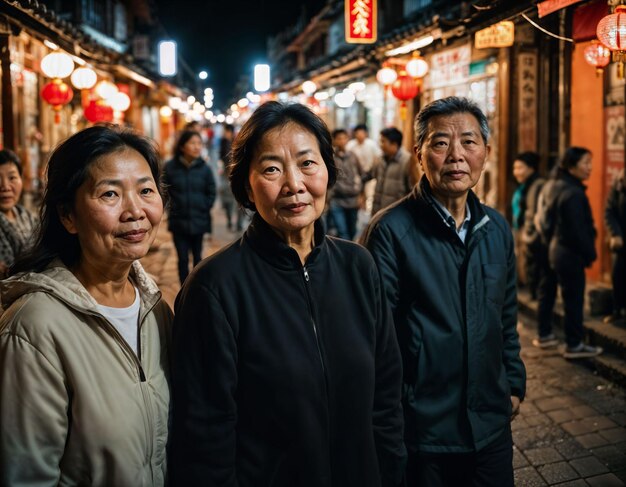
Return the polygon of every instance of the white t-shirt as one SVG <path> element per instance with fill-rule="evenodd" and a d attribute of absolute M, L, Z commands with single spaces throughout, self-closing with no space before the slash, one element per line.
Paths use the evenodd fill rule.
<path fill-rule="evenodd" d="M 100 305 L 98 303 L 97 307 L 100 313 L 111 322 L 124 339 L 138 356 L 138 324 L 140 305 L 139 292 L 135 286 L 135 299 L 133 303 L 130 307 L 122 308 L 117 308 Z"/>
<path fill-rule="evenodd" d="M 346 150 L 353 152 L 356 156 L 363 171 L 369 171 L 377 160 L 380 158 L 382 153 L 378 145 L 372 139 L 366 138 L 361 145 L 355 138 L 349 141 L 346 146 Z"/>

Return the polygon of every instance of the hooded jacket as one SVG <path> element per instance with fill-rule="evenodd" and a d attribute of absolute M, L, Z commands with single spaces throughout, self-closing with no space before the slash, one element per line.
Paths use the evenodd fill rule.
<path fill-rule="evenodd" d="M 519 355 L 520 345 L 516 329 L 517 315 L 515 258 L 511 230 L 505 219 L 494 210 L 481 204 L 472 191 L 468 193 L 471 220 L 465 243 L 444 221 L 426 192 L 430 192 L 428 181 L 424 176 L 412 193 L 375 217 L 363 238 L 378 265 L 392 310 L 403 360 L 403 400 L 406 444 L 410 452 L 457 453 L 482 450 L 502 434 L 511 417 L 511 394 L 523 400 L 525 393 L 525 367 Z"/>
<path fill-rule="evenodd" d="M 204 261 L 191 273 L 176 301 L 173 366 L 173 418 L 170 470 L 174 486 L 265 487 L 374 487 L 397 485 L 402 477 L 405 451 L 402 439 L 402 414 L 400 404 L 401 363 L 393 325 L 380 285 L 378 272 L 370 255 L 359 245 L 324 236 L 321 224 L 316 222 L 315 246 L 303 267 L 296 251 L 284 243 L 257 213 L 242 238 Z"/>
<path fill-rule="evenodd" d="M 166 472 L 165 451 L 168 429 L 169 391 L 167 380 L 169 331 L 172 315 L 154 283 L 146 274 L 138 262 L 133 262 L 130 277 L 140 294 L 140 359 L 114 327 L 97 311 L 96 302 L 76 278 L 60 261 L 56 259 L 41 273 L 19 274 L 1 282 L 0 290 L 5 311 L 0 321 L 0 487 L 76 485 L 131 487 L 164 486 Z"/>

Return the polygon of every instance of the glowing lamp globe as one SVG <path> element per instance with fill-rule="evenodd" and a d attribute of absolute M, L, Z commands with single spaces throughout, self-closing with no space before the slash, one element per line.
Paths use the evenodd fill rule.
<path fill-rule="evenodd" d="M 316 83 L 310 80 L 308 80 L 303 82 L 301 87 L 303 92 L 308 96 L 311 96 L 317 89 L 317 87 Z"/>
<path fill-rule="evenodd" d="M 42 88 L 41 95 L 44 100 L 45 101 L 50 104 L 55 112 L 55 123 L 59 123 L 60 119 L 59 111 L 61 110 L 63 106 L 69 103 L 73 97 L 73 92 L 70 86 L 58 78 L 48 83 Z"/>
<path fill-rule="evenodd" d="M 598 74 L 602 74 L 602 69 L 608 65 L 611 59 L 611 51 L 605 46 L 597 41 L 593 41 L 590 45 L 585 48 L 584 53 L 584 57 L 586 62 L 591 65 L 595 67 Z"/>
<path fill-rule="evenodd" d="M 95 90 L 98 96 L 103 99 L 107 100 L 113 97 L 119 90 L 117 86 L 113 83 L 107 80 L 103 80 L 95 85 Z"/>
<path fill-rule="evenodd" d="M 131 101 L 129 97 L 126 93 L 119 91 L 111 97 L 106 100 L 108 105 L 116 111 L 124 112 L 130 107 Z"/>
<path fill-rule="evenodd" d="M 410 60 L 406 65 L 405 68 L 408 75 L 414 78 L 421 78 L 425 76 L 428 72 L 429 68 L 428 63 L 423 59 L 418 57 Z"/>
<path fill-rule="evenodd" d="M 43 57 L 40 64 L 41 70 L 46 77 L 53 78 L 64 78 L 70 75 L 74 69 L 74 63 L 71 57 L 67 54 L 60 52 L 52 52 Z"/>
<path fill-rule="evenodd" d="M 617 62 L 618 70 L 617 74 L 619 78 L 624 78 L 624 61 L 626 61 L 626 5 L 619 5 L 615 7 L 614 13 L 606 16 L 600 20 L 597 26 L 596 33 L 598 38 L 601 43 L 612 51 L 613 60 Z"/>
<path fill-rule="evenodd" d="M 97 75 L 93 69 L 84 67 L 76 68 L 71 75 L 71 83 L 76 89 L 83 90 L 91 89 L 96 84 L 97 80 Z"/>
<path fill-rule="evenodd" d="M 390 85 L 395 82 L 397 78 L 397 74 L 395 70 L 389 67 L 383 67 L 377 72 L 376 77 L 377 81 L 383 85 L 386 86 Z"/>

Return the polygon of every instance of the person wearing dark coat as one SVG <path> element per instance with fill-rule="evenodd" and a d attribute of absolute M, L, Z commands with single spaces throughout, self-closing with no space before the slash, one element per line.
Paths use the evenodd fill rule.
<path fill-rule="evenodd" d="M 520 269 L 523 276 L 523 280 L 532 298 L 536 299 L 538 283 L 540 278 L 539 257 L 541 243 L 533 222 L 539 193 L 545 181 L 538 173 L 539 157 L 536 152 L 523 152 L 516 156 L 513 165 L 513 174 L 519 185 L 514 193 L 512 201 L 513 227 L 516 237 L 516 246 L 519 252 L 518 259 L 521 265 Z"/>
<path fill-rule="evenodd" d="M 415 120 L 416 145 L 414 151 L 425 174 L 409 195 L 376 215 L 366 230 L 364 241 L 378 265 L 392 310 L 403 360 L 403 406 L 405 418 L 405 441 L 408 449 L 407 486 L 447 486 L 472 485 L 502 487 L 513 486 L 511 421 L 517 413 L 525 394 L 525 368 L 520 356 L 520 345 L 517 329 L 516 263 L 512 233 L 507 222 L 498 212 L 481 204 L 471 189 L 478 181 L 489 153 L 487 120 L 480 108 L 466 98 L 448 97 L 429 104 L 420 111 Z"/>
<path fill-rule="evenodd" d="M 201 157 L 202 141 L 200 134 L 194 131 L 183 131 L 179 137 L 174 150 L 174 158 L 166 163 L 164 170 L 163 178 L 170 200 L 168 223 L 170 231 L 173 235 L 174 244 L 177 252 L 179 278 L 182 285 L 189 273 L 189 252 L 193 254 L 193 266 L 197 265 L 202 258 L 202 246 L 204 233 L 211 233 L 211 209 L 216 197 L 216 185 L 212 170 Z"/>
<path fill-rule="evenodd" d="M 336 182 L 336 172 L 330 135 L 323 121 L 304 105 L 266 102 L 253 113 L 233 142 L 230 185 L 238 202 L 255 213 L 243 237 L 203 261 L 189 276 L 176 300 L 173 346 L 173 416 L 169 470 L 172 486 L 273 487 L 391 487 L 402 483 L 405 453 L 402 435 L 403 422 L 400 400 L 401 360 L 392 319 L 375 264 L 368 251 L 354 243 L 326 236 L 321 220 L 328 189 Z"/>
<path fill-rule="evenodd" d="M 624 322 L 626 315 L 626 248 L 624 245 L 624 238 L 626 234 L 626 176 L 623 168 L 622 171 L 612 184 L 607 201 L 605 209 L 605 221 L 610 237 L 609 246 L 613 254 L 612 274 L 613 294 L 613 313 L 604 319 L 605 323 L 613 323 Z"/>
<path fill-rule="evenodd" d="M 586 188 L 582 183 L 590 176 L 592 164 L 592 154 L 588 149 L 581 147 L 570 147 L 566 151 L 558 166 L 553 180 L 545 184 L 541 196 L 544 200 L 545 207 L 542 228 L 543 237 L 548 243 L 548 255 L 549 263 L 560 288 L 564 306 L 564 325 L 566 337 L 566 346 L 563 356 L 569 359 L 593 357 L 602 353 L 602 348 L 584 344 L 583 312 L 585 285 L 585 268 L 590 266 L 596 259 L 595 241 L 596 235 L 590 204 L 585 192 Z M 540 346 L 555 339 L 550 317 L 556 296 L 555 285 L 549 285 L 550 292 L 546 295 L 541 291 L 539 298 L 541 311 L 538 322 L 538 337 L 534 343 Z"/>

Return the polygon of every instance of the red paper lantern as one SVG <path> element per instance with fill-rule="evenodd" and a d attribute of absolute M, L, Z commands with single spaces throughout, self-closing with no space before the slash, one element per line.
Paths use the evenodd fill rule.
<path fill-rule="evenodd" d="M 397 99 L 401 100 L 400 116 L 404 120 L 406 116 L 406 101 L 415 97 L 419 92 L 419 82 L 407 75 L 406 71 L 401 71 L 400 74 L 396 80 L 391 86 L 392 93 Z"/>
<path fill-rule="evenodd" d="M 611 50 L 613 54 L 613 60 L 618 63 L 618 77 L 623 79 L 624 73 L 624 62 L 626 59 L 626 5 L 619 5 L 615 7 L 614 13 L 606 16 L 599 21 L 596 32 L 597 36 L 601 43 Z"/>
<path fill-rule="evenodd" d="M 69 103 L 73 97 L 73 91 L 69 85 L 57 78 L 47 84 L 42 88 L 41 95 L 44 100 L 51 105 L 55 113 L 55 123 L 59 123 L 60 119 L 59 112 L 63 106 Z"/>
<path fill-rule="evenodd" d="M 113 108 L 100 102 L 95 100 L 91 100 L 88 105 L 84 109 L 84 115 L 86 119 L 90 122 L 94 123 L 99 122 L 109 122 L 113 121 Z"/>
<path fill-rule="evenodd" d="M 611 59 L 611 51 L 605 46 L 594 40 L 591 45 L 587 46 L 584 51 L 584 57 L 587 63 L 595 67 L 598 74 L 601 74 L 604 67 L 608 65 Z"/>

